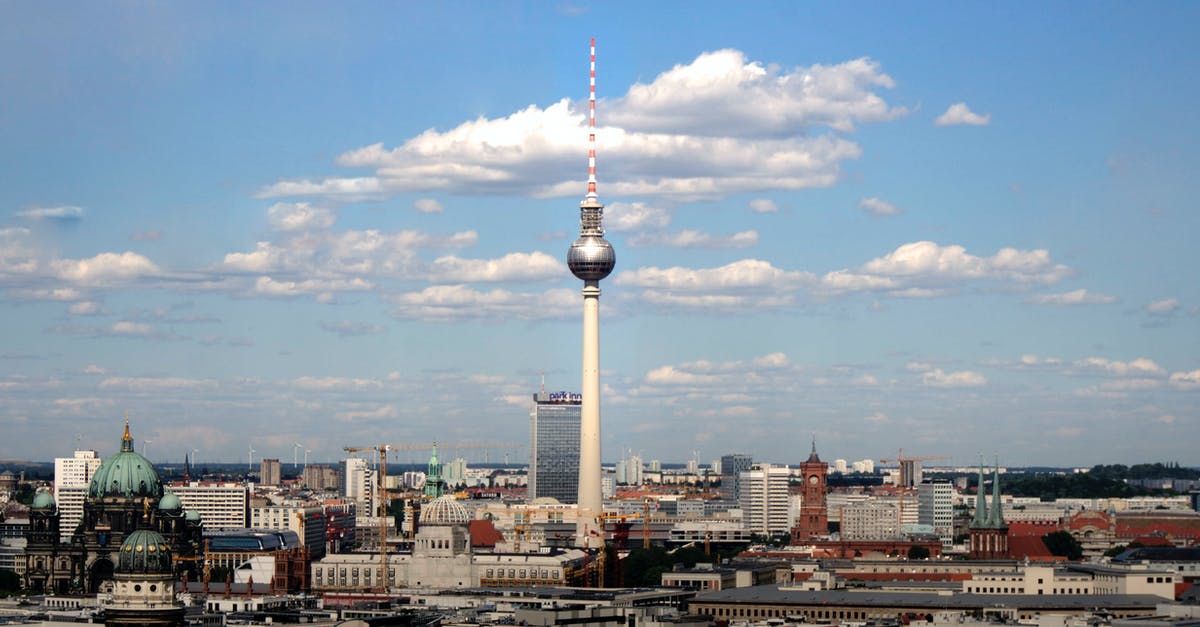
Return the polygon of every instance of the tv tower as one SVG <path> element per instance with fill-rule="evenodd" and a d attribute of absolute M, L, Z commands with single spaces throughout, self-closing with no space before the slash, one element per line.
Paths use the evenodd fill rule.
<path fill-rule="evenodd" d="M 603 542 L 600 439 L 599 326 L 599 281 L 608 276 L 615 266 L 615 252 L 604 236 L 602 221 L 604 207 L 599 201 L 596 189 L 595 110 L 595 42 L 592 38 L 589 95 L 589 135 L 587 196 L 580 204 L 580 236 L 570 245 L 566 261 L 572 273 L 584 282 L 582 293 L 584 297 L 581 424 L 576 545 L 583 548 L 603 548 Z"/>

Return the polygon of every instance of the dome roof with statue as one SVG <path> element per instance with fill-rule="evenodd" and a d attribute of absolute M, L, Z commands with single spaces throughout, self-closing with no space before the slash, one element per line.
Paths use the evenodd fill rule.
<path fill-rule="evenodd" d="M 51 492 L 47 490 L 43 490 L 38 492 L 35 496 L 32 503 L 31 508 L 40 510 L 53 509 L 57 506 Z"/>
<path fill-rule="evenodd" d="M 127 420 L 120 452 L 103 460 L 93 476 L 89 486 L 88 495 L 92 497 L 106 497 L 110 496 L 129 497 L 144 496 L 161 497 L 163 493 L 162 483 L 153 465 L 134 450 Z"/>
<path fill-rule="evenodd" d="M 130 534 L 124 541 L 120 548 L 115 572 L 127 574 L 156 574 L 171 573 L 172 569 L 171 553 L 167 542 L 162 535 L 155 531 L 146 529 L 140 529 Z"/>
<path fill-rule="evenodd" d="M 471 520 L 471 515 L 467 509 L 457 501 L 453 495 L 446 495 L 435 499 L 421 508 L 420 522 L 424 525 L 459 525 L 468 524 Z"/>

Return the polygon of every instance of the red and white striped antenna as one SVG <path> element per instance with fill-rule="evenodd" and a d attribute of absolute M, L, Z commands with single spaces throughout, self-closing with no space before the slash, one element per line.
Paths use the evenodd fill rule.
<path fill-rule="evenodd" d="M 588 188 L 586 200 L 589 204 L 598 204 L 596 172 L 596 140 L 595 129 L 596 95 L 595 43 L 595 38 L 590 39 L 590 73 L 589 96 L 589 140 L 588 163 Z"/>

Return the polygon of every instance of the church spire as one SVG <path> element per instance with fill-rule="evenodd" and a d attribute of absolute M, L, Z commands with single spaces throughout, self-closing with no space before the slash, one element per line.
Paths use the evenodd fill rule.
<path fill-rule="evenodd" d="M 976 496 L 975 512 L 971 524 L 971 528 L 985 528 L 988 524 L 989 520 L 987 510 L 987 506 L 985 488 L 983 459 L 981 454 L 978 481 Z"/>
<path fill-rule="evenodd" d="M 988 526 L 999 529 L 1004 527 L 1003 513 L 1002 508 L 1000 485 L 998 455 L 995 461 L 995 469 L 993 479 L 993 495 L 991 507 L 989 513 Z"/>

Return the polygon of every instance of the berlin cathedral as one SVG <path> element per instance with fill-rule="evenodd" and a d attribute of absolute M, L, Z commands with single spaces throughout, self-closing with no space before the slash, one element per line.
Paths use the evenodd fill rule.
<path fill-rule="evenodd" d="M 118 453 L 103 460 L 92 477 L 84 500 L 82 521 L 65 542 L 62 538 L 59 511 L 52 495 L 48 491 L 37 494 L 31 508 L 25 568 L 25 586 L 28 590 L 65 595 L 110 592 L 117 577 L 123 544 L 151 531 L 161 537 L 161 543 L 146 544 L 171 556 L 166 566 L 172 578 L 186 577 L 196 581 L 203 553 L 201 520 L 197 511 L 184 509 L 179 498 L 164 487 L 153 464 L 135 451 L 127 420 Z"/>

